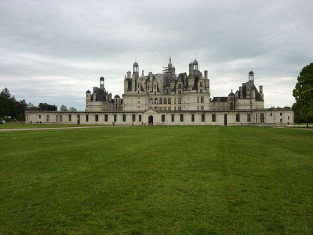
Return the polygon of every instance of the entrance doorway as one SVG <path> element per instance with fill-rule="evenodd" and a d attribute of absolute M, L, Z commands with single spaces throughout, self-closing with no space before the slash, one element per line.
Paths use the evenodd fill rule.
<path fill-rule="evenodd" d="M 227 114 L 224 114 L 224 125 L 227 126 Z"/>
<path fill-rule="evenodd" d="M 149 125 L 153 125 L 153 116 L 151 114 L 148 118 L 148 123 Z"/>

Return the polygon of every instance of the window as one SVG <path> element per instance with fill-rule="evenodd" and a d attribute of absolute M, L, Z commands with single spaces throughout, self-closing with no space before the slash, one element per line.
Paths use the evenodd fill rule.
<path fill-rule="evenodd" d="M 178 90 L 178 94 L 181 94 L 181 92 L 182 91 Z"/>
<path fill-rule="evenodd" d="M 194 114 L 191 114 L 191 122 L 194 122 Z"/>
<path fill-rule="evenodd" d="M 62 122 L 62 115 L 60 115 L 60 122 Z"/>
<path fill-rule="evenodd" d="M 178 98 L 178 104 L 181 104 L 181 98 Z"/>
<path fill-rule="evenodd" d="M 178 107 L 178 111 L 181 111 L 181 107 Z"/>
<path fill-rule="evenodd" d="M 260 122 L 263 123 L 264 123 L 264 113 L 261 113 L 260 116 Z"/>
<path fill-rule="evenodd" d="M 49 115 L 47 115 L 47 122 L 49 122 Z"/>
<path fill-rule="evenodd" d="M 174 114 L 172 114 L 171 117 L 171 121 L 174 122 Z"/>
<path fill-rule="evenodd" d="M 205 122 L 205 114 L 202 114 L 201 117 L 201 121 L 204 122 Z"/>
<path fill-rule="evenodd" d="M 136 120 L 136 115 L 134 113 L 132 116 L 132 122 L 135 122 Z"/>
<path fill-rule="evenodd" d="M 180 114 L 180 122 L 183 122 L 184 120 L 184 115 L 182 114 Z"/>
<path fill-rule="evenodd" d="M 280 116 L 282 116 L 282 113 L 280 113 Z"/>
<path fill-rule="evenodd" d="M 247 114 L 247 122 L 251 122 L 251 115 L 249 114 Z"/>
<path fill-rule="evenodd" d="M 96 114 L 95 117 L 95 122 L 98 122 L 98 114 Z"/>
<path fill-rule="evenodd" d="M 140 101 L 138 101 L 138 104 L 140 104 Z"/>
<path fill-rule="evenodd" d="M 71 115 L 69 115 L 69 121 L 71 121 Z"/>
<path fill-rule="evenodd" d="M 161 97 L 159 100 L 159 104 L 162 104 L 163 99 Z"/>
<path fill-rule="evenodd" d="M 216 114 L 212 114 L 212 122 L 216 122 Z"/>
<path fill-rule="evenodd" d="M 176 104 L 176 98 L 174 98 L 174 104 Z"/>
<path fill-rule="evenodd" d="M 89 116 L 87 114 L 86 116 L 86 122 L 90 121 L 89 120 Z"/>
<path fill-rule="evenodd" d="M 236 122 L 240 122 L 240 115 L 238 114 L 236 114 Z"/>
<path fill-rule="evenodd" d="M 168 98 L 168 104 L 171 104 L 171 98 Z"/>
<path fill-rule="evenodd" d="M 204 103 L 204 96 L 201 96 L 201 103 Z"/>
<path fill-rule="evenodd" d="M 117 115 L 114 115 L 114 122 L 118 121 L 117 120 Z"/>
<path fill-rule="evenodd" d="M 139 115 L 139 122 L 141 122 L 141 115 Z"/>
<path fill-rule="evenodd" d="M 167 104 L 167 98 L 164 98 L 164 104 Z"/>
<path fill-rule="evenodd" d="M 123 122 L 126 122 L 126 115 L 124 113 L 123 118 Z"/>
<path fill-rule="evenodd" d="M 108 122 L 108 115 L 106 114 L 104 118 L 104 121 L 107 122 Z"/>
<path fill-rule="evenodd" d="M 181 89 L 181 84 L 178 84 L 178 89 Z"/>
<path fill-rule="evenodd" d="M 161 122 L 165 122 L 165 115 L 162 115 L 161 118 Z"/>
<path fill-rule="evenodd" d="M 171 111 L 171 107 L 168 107 L 168 111 Z"/>
<path fill-rule="evenodd" d="M 272 112 L 271 111 L 270 116 L 272 116 Z"/>
<path fill-rule="evenodd" d="M 281 124 L 282 123 L 282 119 L 280 119 Z"/>
<path fill-rule="evenodd" d="M 204 106 L 201 106 L 201 110 L 204 110 Z"/>

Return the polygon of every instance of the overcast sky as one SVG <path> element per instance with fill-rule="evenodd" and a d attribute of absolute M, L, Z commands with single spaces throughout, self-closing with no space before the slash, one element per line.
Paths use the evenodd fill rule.
<path fill-rule="evenodd" d="M 81 110 L 85 110 L 85 95 L 87 90 L 99 85 L 99 78 L 104 75 L 106 89 L 114 95 L 122 95 L 124 77 L 127 71 L 132 71 L 132 66 L 136 58 L 140 71 L 162 73 L 162 67 L 167 66 L 170 55 L 177 73 L 188 72 L 188 64 L 195 59 L 195 52 L 201 71 L 208 70 L 211 88 L 211 96 L 227 96 L 233 88 L 235 92 L 242 83 L 248 81 L 248 73 L 252 69 L 255 75 L 255 85 L 264 85 L 265 107 L 278 106 L 291 106 L 294 101 L 292 93 L 298 75 L 303 67 L 313 62 L 313 0 L 274 0 L 269 1 L 227 0 L 178 0 L 174 1 L 168 0 L 90 0 L 86 1 L 62 0 L 49 1 L 41 0 L 0 0 L 0 89 L 7 87 L 17 100 L 23 99 L 36 105 L 43 103 L 71 106 Z"/>

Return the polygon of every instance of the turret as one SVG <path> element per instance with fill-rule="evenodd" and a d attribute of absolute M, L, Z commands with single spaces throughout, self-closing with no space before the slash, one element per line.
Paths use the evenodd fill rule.
<path fill-rule="evenodd" d="M 91 93 L 88 89 L 86 92 L 86 102 L 90 102 L 91 100 Z"/>
<path fill-rule="evenodd" d="M 198 61 L 195 59 L 193 62 L 194 70 L 197 71 L 198 71 Z"/>
<path fill-rule="evenodd" d="M 100 89 L 104 89 L 104 77 L 101 77 L 100 80 Z"/>
<path fill-rule="evenodd" d="M 254 83 L 254 75 L 253 71 L 250 71 L 249 74 L 249 81 L 252 86 Z"/>

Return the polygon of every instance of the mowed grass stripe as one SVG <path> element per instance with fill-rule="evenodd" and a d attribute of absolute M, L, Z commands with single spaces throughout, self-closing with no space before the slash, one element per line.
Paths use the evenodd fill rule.
<path fill-rule="evenodd" d="M 0 133 L 0 181 L 1 185 L 0 194 L 0 233 L 65 234 L 214 234 L 244 233 L 263 234 L 291 233 L 311 234 L 313 230 L 313 207 L 312 203 L 313 187 L 312 132 L 292 129 L 281 129 L 253 127 L 167 126 L 137 126 L 105 128 L 10 132 Z"/>

